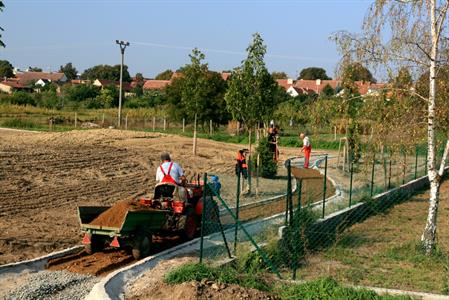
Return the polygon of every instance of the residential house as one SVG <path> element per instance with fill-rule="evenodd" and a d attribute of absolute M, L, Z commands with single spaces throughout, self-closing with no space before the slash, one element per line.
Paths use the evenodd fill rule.
<path fill-rule="evenodd" d="M 167 86 L 171 84 L 171 80 L 156 80 L 152 79 L 150 80 L 146 80 L 143 86 L 143 90 L 162 90 L 166 88 Z"/>
<path fill-rule="evenodd" d="M 39 72 L 17 72 L 15 75 L 21 85 L 27 85 L 38 82 L 39 80 L 46 81 L 58 84 L 62 84 L 68 81 L 67 78 L 64 73 L 54 72 L 55 73 Z"/>
<path fill-rule="evenodd" d="M 33 89 L 30 87 L 22 84 L 17 81 L 19 80 L 13 79 L 7 79 L 5 80 L 0 82 L 0 90 L 1 92 L 11 94 L 16 91 L 22 91 L 31 92 Z"/>

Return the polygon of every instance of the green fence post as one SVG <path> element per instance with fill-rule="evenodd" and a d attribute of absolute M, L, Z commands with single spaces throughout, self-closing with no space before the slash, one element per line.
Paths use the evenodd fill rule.
<path fill-rule="evenodd" d="M 203 205 L 201 219 L 201 230 L 200 249 L 200 261 L 198 262 L 202 263 L 203 259 L 203 250 L 205 227 L 204 229 L 205 223 L 205 216 L 207 204 L 207 173 L 204 174 L 203 185 L 203 197 L 202 202 L 203 200 Z"/>
<path fill-rule="evenodd" d="M 418 149 L 416 145 L 415 147 L 415 170 L 414 179 L 417 179 L 417 175 L 418 163 Z"/>
<path fill-rule="evenodd" d="M 236 211 L 235 215 L 236 215 L 235 229 L 234 244 L 234 253 L 236 256 L 237 237 L 238 229 L 238 225 L 237 225 L 239 218 L 239 209 L 240 191 L 241 178 L 241 174 L 240 169 L 237 175 L 237 183 L 236 202 Z"/>
<path fill-rule="evenodd" d="M 251 157 L 250 155 L 248 162 L 248 177 L 247 182 L 248 186 L 248 190 L 251 191 L 252 187 L 251 182 L 252 184 L 251 175 Z"/>
<path fill-rule="evenodd" d="M 327 169 L 328 157 L 326 154 L 325 159 L 325 169 L 323 183 L 323 198 L 322 203 L 323 201 L 322 212 L 322 218 L 324 218 L 325 214 L 325 207 L 326 191 L 327 185 L 326 187 L 327 181 Z"/>
<path fill-rule="evenodd" d="M 405 180 L 406 168 L 406 160 L 407 158 L 405 150 L 404 153 L 404 157 L 403 172 L 403 177 L 402 184 L 405 184 Z"/>
<path fill-rule="evenodd" d="M 351 161 L 350 166 L 350 178 L 349 195 L 349 207 L 351 207 L 352 203 L 352 198 L 353 182 L 353 161 Z"/>
<path fill-rule="evenodd" d="M 392 163 L 391 158 L 390 156 L 389 164 L 389 168 L 388 183 L 388 191 L 391 187 L 391 177 Z"/>
<path fill-rule="evenodd" d="M 298 179 L 297 183 L 298 199 L 298 210 L 301 210 L 302 202 L 301 204 L 302 198 L 301 200 L 302 194 L 302 180 L 300 179 Z"/>
<path fill-rule="evenodd" d="M 374 180 L 375 164 L 375 153 L 373 156 L 373 163 L 372 167 L 371 180 L 370 195 L 372 198 L 373 194 L 374 184 Z"/>
<path fill-rule="evenodd" d="M 286 196 L 287 196 L 288 205 L 289 221 L 290 225 L 292 224 L 293 216 L 293 204 L 292 193 L 291 174 L 291 161 L 289 160 L 286 161 L 287 167 L 287 192 Z"/>

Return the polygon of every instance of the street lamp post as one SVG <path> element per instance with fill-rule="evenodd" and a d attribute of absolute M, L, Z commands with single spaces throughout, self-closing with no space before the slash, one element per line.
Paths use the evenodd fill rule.
<path fill-rule="evenodd" d="M 121 59 L 120 74 L 120 78 L 119 97 L 119 101 L 118 120 L 118 126 L 120 129 L 121 125 L 121 117 L 122 99 L 122 95 L 123 75 L 124 55 L 126 47 L 130 45 L 130 43 L 129 42 L 116 40 L 116 44 L 118 44 L 120 48 L 121 54 Z"/>

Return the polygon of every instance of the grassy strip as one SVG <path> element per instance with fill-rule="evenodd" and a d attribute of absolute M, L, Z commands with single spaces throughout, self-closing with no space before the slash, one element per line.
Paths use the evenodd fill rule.
<path fill-rule="evenodd" d="M 381 296 L 372 291 L 364 289 L 358 289 L 342 286 L 333 279 L 328 277 L 301 284 L 276 284 L 265 281 L 262 273 L 250 273 L 240 272 L 231 267 L 219 267 L 215 268 L 202 264 L 190 263 L 181 266 L 165 275 L 164 281 L 169 284 L 178 284 L 191 281 L 200 281 L 205 279 L 218 282 L 218 283 L 233 284 L 239 285 L 243 287 L 257 289 L 268 292 L 281 299 L 308 299 L 312 300 L 317 299 L 321 299 L 325 300 L 329 299 L 366 299 L 381 300 L 412 299 L 407 296 Z"/>
<path fill-rule="evenodd" d="M 250 273 L 239 272 L 235 269 L 231 267 L 218 267 L 216 268 L 210 267 L 204 264 L 192 263 L 188 263 L 166 274 L 163 281 L 170 284 L 177 284 L 192 281 L 200 281 L 204 279 L 215 281 L 220 283 L 233 284 L 248 288 L 252 288 L 264 291 L 271 291 L 272 287 L 262 278 L 260 274 L 254 273 L 248 274 Z"/>
<path fill-rule="evenodd" d="M 327 277 L 302 284 L 298 284 L 284 285 L 278 289 L 278 293 L 281 299 L 307 299 L 311 300 L 318 299 L 328 300 L 335 299 L 343 299 L 356 300 L 360 299 L 373 300 L 377 300 L 412 299 L 408 296 L 401 296 L 379 295 L 372 291 L 364 289 L 357 289 L 349 287 L 345 287 L 336 282 L 334 279 Z"/>

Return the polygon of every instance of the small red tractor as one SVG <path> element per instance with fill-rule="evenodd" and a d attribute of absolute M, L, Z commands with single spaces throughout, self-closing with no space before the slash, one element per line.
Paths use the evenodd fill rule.
<path fill-rule="evenodd" d="M 203 208 L 203 195 L 204 185 L 198 181 L 181 186 L 166 183 L 156 185 L 153 197 L 142 197 L 137 202 L 136 208 L 128 210 L 120 227 L 108 227 L 88 224 L 111 207 L 102 207 L 82 206 L 78 207 L 78 212 L 81 228 L 84 233 L 83 243 L 88 254 L 99 251 L 108 246 L 119 248 L 127 247 L 132 249 L 132 253 L 135 259 L 139 259 L 149 255 L 152 247 L 153 234 L 177 234 L 185 240 L 190 240 L 194 238 L 200 227 Z M 215 218 L 219 217 L 216 204 L 212 204 Z M 215 201 L 208 201 L 209 204 Z"/>

